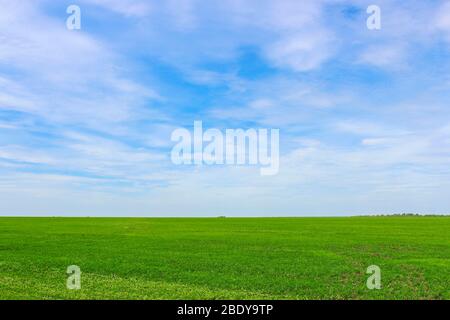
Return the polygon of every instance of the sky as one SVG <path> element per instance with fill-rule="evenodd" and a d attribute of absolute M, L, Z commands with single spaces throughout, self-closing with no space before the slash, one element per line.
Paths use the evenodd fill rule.
<path fill-rule="evenodd" d="M 162 1 L 126 0 L 0 0 L 0 216 L 55 216 L 332 216 L 401 213 L 450 213 L 450 1 L 268 0 L 171 0 Z M 176 166 L 171 161 L 171 133 L 178 128 L 192 128 L 195 120 L 202 121 L 205 128 L 274 128 L 280 130 L 280 166 L 278 175 L 260 176 L 259 167 L 224 165 L 200 166 Z M 74 4 L 81 8 L 81 30 L 67 30 L 67 7 Z M 369 30 L 366 25 L 368 6 L 373 4 L 381 8 L 381 30 Z"/>

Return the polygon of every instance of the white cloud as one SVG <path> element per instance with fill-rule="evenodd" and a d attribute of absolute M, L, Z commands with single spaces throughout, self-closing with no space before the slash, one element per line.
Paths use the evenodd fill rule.
<path fill-rule="evenodd" d="M 85 0 L 83 1 L 89 4 L 94 4 L 103 7 L 104 9 L 108 9 L 124 15 L 128 17 L 145 17 L 149 15 L 152 11 L 152 5 L 149 1 L 141 0 Z"/>
<path fill-rule="evenodd" d="M 402 129 L 389 127 L 382 124 L 369 121 L 359 120 L 348 120 L 344 121 L 338 121 L 333 124 L 333 128 L 338 131 L 359 135 L 372 136 L 400 135 L 404 135 L 409 133 L 409 131 Z"/>
<path fill-rule="evenodd" d="M 362 54 L 360 58 L 359 62 L 369 64 L 380 67 L 390 67 L 396 69 L 400 68 L 407 63 L 407 56 L 405 48 L 404 48 L 396 43 L 389 44 L 373 46 L 368 47 Z"/>
<path fill-rule="evenodd" d="M 435 25 L 437 28 L 446 32 L 450 32 L 450 2 L 446 2 L 441 6 L 439 7 L 434 22 L 435 20 Z"/>
<path fill-rule="evenodd" d="M 112 51 L 103 43 L 82 30 L 78 31 L 68 31 L 65 25 L 45 15 L 37 4 L 30 1 L 23 1 L 19 6 L 6 1 L 0 14 L 0 38 L 5 40 L 0 42 L 0 64 L 14 70 L 20 77 L 20 81 L 6 74 L 0 75 L 0 86 L 3 91 L 0 95 L 0 108 L 30 113 L 54 123 L 83 125 L 97 130 L 114 131 L 114 125 L 134 118 L 137 114 L 155 117 L 162 116 L 159 112 L 150 109 L 147 102 L 163 99 L 154 89 L 125 77 L 123 71 L 127 69 L 123 58 Z M 113 6 L 119 2 L 111 1 Z"/>
<path fill-rule="evenodd" d="M 316 69 L 325 61 L 333 55 L 332 37 L 326 32 L 315 30 L 317 31 L 307 30 L 309 31 L 296 34 L 291 34 L 285 37 L 281 40 L 269 45 L 266 50 L 266 53 L 268 57 L 276 66 L 289 68 L 296 71 L 308 71 Z"/>

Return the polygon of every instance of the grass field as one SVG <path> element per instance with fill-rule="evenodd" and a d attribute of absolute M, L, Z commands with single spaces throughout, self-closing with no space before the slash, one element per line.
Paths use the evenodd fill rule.
<path fill-rule="evenodd" d="M 0 218 L 0 299 L 386 299 L 450 299 L 450 217 L 356 217 L 352 218 L 221 218 L 199 219 L 53 218 Z M 77 264 L 82 269 L 81 290 L 66 290 L 66 267 Z M 382 290 L 369 290 L 366 286 L 366 268 L 371 265 L 379 265 L 382 276 Z"/>

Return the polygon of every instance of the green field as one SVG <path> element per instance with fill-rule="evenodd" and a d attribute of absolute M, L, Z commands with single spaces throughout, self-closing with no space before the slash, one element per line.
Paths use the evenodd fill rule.
<path fill-rule="evenodd" d="M 352 218 L 235 218 L 183 219 L 81 218 L 0 218 L 0 299 L 450 299 L 450 217 L 356 217 Z M 82 269 L 81 290 L 66 290 L 66 267 L 77 264 Z M 382 275 L 382 289 L 369 291 L 366 286 L 366 268 L 371 265 L 379 265 Z"/>

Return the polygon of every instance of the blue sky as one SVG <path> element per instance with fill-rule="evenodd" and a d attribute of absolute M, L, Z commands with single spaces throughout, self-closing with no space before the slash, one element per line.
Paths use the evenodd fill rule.
<path fill-rule="evenodd" d="M 237 0 L 217 1 L 183 0 L 149 1 L 140 0 L 20 1 L 0 1 L 0 215 L 163 216 L 248 216 L 343 215 L 404 212 L 450 213 L 450 1 L 359 1 L 322 0 L 300 1 Z M 259 168 L 247 166 L 174 166 L 170 160 L 171 132 L 178 127 L 192 128 L 194 120 L 201 120 L 206 128 L 280 128 L 280 170 L 277 176 L 260 176 Z M 66 29 L 67 6 L 77 4 L 82 12 L 82 30 L 70 31 Z M 366 9 L 371 3 L 381 7 L 381 30 L 368 30 Z"/>

